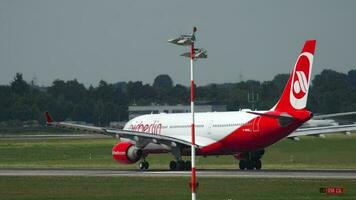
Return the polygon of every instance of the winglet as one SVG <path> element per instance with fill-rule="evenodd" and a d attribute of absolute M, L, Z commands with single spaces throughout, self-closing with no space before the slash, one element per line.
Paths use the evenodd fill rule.
<path fill-rule="evenodd" d="M 43 114 L 45 114 L 45 116 L 47 124 L 52 123 L 54 121 L 52 117 L 48 111 L 47 111 Z"/>

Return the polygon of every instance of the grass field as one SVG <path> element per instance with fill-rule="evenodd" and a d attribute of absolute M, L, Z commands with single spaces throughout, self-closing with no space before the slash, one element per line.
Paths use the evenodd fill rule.
<path fill-rule="evenodd" d="M 164 178 L 113 177 L 108 178 L 102 177 L 0 177 L 0 200 L 18 200 L 22 199 L 31 200 L 40 200 L 44 199 L 59 200 L 82 200 L 102 199 L 109 200 L 121 200 L 141 199 L 145 200 L 168 199 L 173 200 L 190 199 L 190 195 L 188 185 L 188 178 L 173 177 L 168 179 Z M 309 200 L 356 199 L 356 180 L 332 180 L 288 179 L 225 178 L 224 178 L 201 178 L 198 190 L 198 199 L 205 200 L 236 200 L 240 199 L 259 200 L 263 199 L 272 200 L 278 199 L 305 200 Z M 346 193 L 340 196 L 329 196 L 319 192 L 319 188 L 328 186 L 338 186 L 346 189 Z"/>
<path fill-rule="evenodd" d="M 108 138 L 102 139 L 41 139 L 37 140 L 27 139 L 0 139 L 0 168 L 82 168 L 110 168 L 135 169 L 138 165 L 119 165 L 111 158 L 111 148 L 117 141 L 116 139 Z M 266 149 L 266 153 L 262 160 L 265 169 L 294 169 L 313 168 L 336 169 L 341 168 L 356 169 L 356 136 L 332 136 L 324 139 L 311 137 L 303 138 L 298 142 L 285 139 Z M 228 168 L 232 169 L 237 167 L 237 162 L 232 156 L 197 157 L 197 167 L 201 169 L 224 168 Z M 146 158 L 150 163 L 150 169 L 167 169 L 169 161 L 173 158 L 171 154 L 165 154 L 163 155 L 150 155 Z"/>
<path fill-rule="evenodd" d="M 0 200 L 28 199 L 33 200 L 49 199 L 53 200 L 76 199 L 83 199 L 87 200 L 96 199 L 122 199 L 126 200 L 135 199 L 151 200 L 156 199 L 190 199 L 190 192 L 188 186 L 189 177 L 172 177 L 168 178 L 148 177 L 20 177 L 10 177 L 0 176 Z M 93 168 L 136 169 L 137 165 L 120 165 L 111 159 L 111 148 L 118 141 L 112 138 L 94 139 L 70 139 L 0 139 L 0 168 Z M 207 200 L 214 199 L 228 200 L 247 199 L 293 199 L 297 200 L 318 199 L 322 200 L 341 199 L 356 199 L 356 180 L 309 179 L 247 178 L 199 178 L 200 185 L 198 191 L 198 198 Z M 339 169 L 343 168 L 356 169 L 356 137 L 333 136 L 325 139 L 308 137 L 296 142 L 289 140 L 284 140 L 268 148 L 263 159 L 264 168 L 275 169 L 293 169 L 320 168 Z M 197 164 L 198 169 L 232 169 L 237 168 L 237 162 L 232 156 L 206 157 L 198 157 Z M 169 154 L 162 155 L 150 155 L 147 159 L 150 163 L 150 169 L 168 169 L 168 163 L 173 157 Z M 329 196 L 319 193 L 319 187 L 336 186 L 346 188 L 346 193 L 340 196 Z"/>

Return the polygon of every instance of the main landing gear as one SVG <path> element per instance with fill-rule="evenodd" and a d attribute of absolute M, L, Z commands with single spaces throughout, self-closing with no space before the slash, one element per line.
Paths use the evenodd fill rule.
<path fill-rule="evenodd" d="M 176 159 L 176 161 L 172 160 L 169 164 L 169 169 L 173 171 L 178 171 L 191 170 L 191 161 L 183 161 L 182 158 L 182 151 L 181 147 L 177 146 L 179 147 L 172 148 L 171 154 L 172 153 Z"/>
<path fill-rule="evenodd" d="M 182 160 L 181 148 L 178 146 L 179 147 L 172 148 L 172 149 L 171 153 L 173 154 L 176 159 L 177 160 L 174 160 L 170 161 L 169 165 L 169 169 L 173 171 L 182 171 L 187 170 L 187 171 L 191 170 L 191 161 L 187 160 L 187 161 Z M 139 163 L 139 168 L 141 171 L 145 171 L 148 170 L 149 166 L 149 164 L 145 159 L 147 155 L 148 154 L 143 154 Z"/>
<path fill-rule="evenodd" d="M 260 170 L 262 168 L 262 164 L 261 160 L 240 160 L 239 165 L 240 170 L 246 170 L 244 169 L 251 170 L 255 170 L 253 169 Z"/>
<path fill-rule="evenodd" d="M 261 160 L 260 160 L 265 152 L 265 150 L 258 150 L 260 151 L 250 152 L 246 152 L 242 154 L 242 158 L 239 162 L 239 169 L 242 170 L 259 170 L 262 168 L 262 164 Z"/>
<path fill-rule="evenodd" d="M 169 165 L 169 169 L 173 171 L 178 171 L 191 170 L 191 161 L 185 161 L 181 160 L 175 161 L 171 160 L 173 161 L 170 161 Z"/>
<path fill-rule="evenodd" d="M 169 164 L 169 169 L 173 171 L 182 171 L 187 170 L 187 171 L 191 170 L 191 161 L 182 161 L 184 160 L 174 161 L 172 160 Z M 141 171 L 145 171 L 149 169 L 149 164 L 146 160 L 142 160 L 144 161 L 139 162 L 139 168 Z"/>

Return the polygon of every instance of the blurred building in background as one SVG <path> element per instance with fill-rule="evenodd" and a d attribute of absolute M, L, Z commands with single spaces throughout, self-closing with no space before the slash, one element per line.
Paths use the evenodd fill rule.
<path fill-rule="evenodd" d="M 129 120 L 141 115 L 148 114 L 169 113 L 186 113 L 190 112 L 190 105 L 157 105 L 141 106 L 133 105 L 129 107 L 128 111 L 129 115 Z M 209 112 L 222 111 L 226 111 L 226 105 L 223 105 L 219 103 L 213 102 L 210 102 L 206 103 L 200 103 L 195 105 L 195 111 L 198 112 Z"/>

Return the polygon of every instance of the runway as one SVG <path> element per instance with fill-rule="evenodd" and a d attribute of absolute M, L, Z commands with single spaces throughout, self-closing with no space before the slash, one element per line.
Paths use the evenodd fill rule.
<path fill-rule="evenodd" d="M 190 177 L 190 171 L 180 171 L 158 170 L 152 170 L 143 172 L 136 170 L 125 170 L 103 169 L 0 169 L 0 176 L 76 176 L 99 177 L 183 177 Z M 356 179 L 356 170 L 269 170 L 251 171 L 229 170 L 198 170 L 197 173 L 199 177 L 222 177 L 241 178 L 239 177 L 248 178 L 292 178 L 315 179 Z"/>
<path fill-rule="evenodd" d="M 82 133 L 78 134 L 30 134 L 26 135 L 10 134 L 0 134 L 0 139 L 15 139 L 19 140 L 26 139 L 34 139 L 32 140 L 41 139 L 69 139 L 80 138 L 84 139 L 89 138 L 111 138 L 110 136 L 99 134 L 85 134 Z"/>

